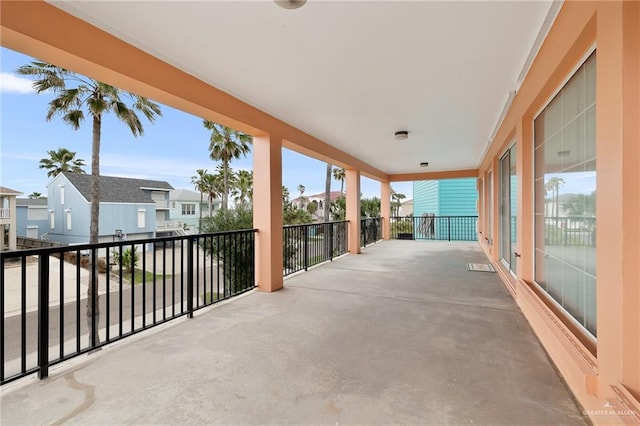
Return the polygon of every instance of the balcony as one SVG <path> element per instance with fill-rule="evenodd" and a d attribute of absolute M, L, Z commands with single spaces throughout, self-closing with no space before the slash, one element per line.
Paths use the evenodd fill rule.
<path fill-rule="evenodd" d="M 10 219 L 11 217 L 11 209 L 7 208 L 0 208 L 0 219 Z"/>
<path fill-rule="evenodd" d="M 192 319 L 183 316 L 154 330 L 52 368 L 48 380 L 25 379 L 3 386 L 1 424 L 34 423 L 125 424 L 129 423 L 254 424 L 290 423 L 363 424 L 587 424 L 526 321 L 495 273 L 467 271 L 466 263 L 487 261 L 476 243 L 439 241 L 387 241 L 367 247 L 361 255 L 344 256 L 286 279 L 284 289 L 272 294 L 252 290 L 233 300 L 199 310 Z"/>
<path fill-rule="evenodd" d="M 156 230 L 159 231 L 172 231 L 179 230 L 183 229 L 184 222 L 175 220 L 172 220 L 168 221 L 157 221 L 156 224 Z"/>

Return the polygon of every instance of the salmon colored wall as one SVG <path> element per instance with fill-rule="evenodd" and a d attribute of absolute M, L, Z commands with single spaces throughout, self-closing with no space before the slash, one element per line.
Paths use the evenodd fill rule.
<path fill-rule="evenodd" d="M 254 184 L 253 195 L 254 227 L 258 229 L 255 248 L 256 256 L 256 283 L 260 290 L 271 292 L 283 288 L 283 246 L 282 215 L 282 138 L 276 135 L 269 136 L 256 136 L 253 140 L 253 178 Z"/>
<path fill-rule="evenodd" d="M 492 203 L 494 208 L 493 235 L 494 245 L 481 244 L 498 269 L 510 289 L 513 285 L 512 278 L 500 270 L 498 228 L 498 194 L 497 158 L 511 142 L 514 133 L 517 140 L 518 212 L 517 227 L 519 258 L 514 297 L 561 373 L 580 402 L 588 412 L 601 411 L 607 402 L 619 413 L 634 411 L 636 416 L 592 415 L 591 420 L 597 424 L 620 424 L 624 422 L 640 422 L 640 281 L 637 270 L 640 253 L 640 59 L 640 2 L 579 2 L 567 1 L 563 6 L 515 98 L 487 154 L 482 160 L 479 173 L 484 176 L 493 168 L 494 187 Z M 597 272 L 598 292 L 597 296 L 598 338 L 595 345 L 582 337 L 575 327 L 569 326 L 533 284 L 533 133 L 532 126 L 534 117 L 547 103 L 593 46 L 596 46 L 597 64 L 597 205 L 598 223 Z M 481 217 L 484 228 L 487 232 L 488 217 Z"/>
<path fill-rule="evenodd" d="M 623 85 L 622 90 L 625 95 L 623 102 L 623 190 L 624 194 L 622 208 L 624 237 L 622 250 L 625 254 L 623 265 L 623 316 L 622 339 L 626 347 L 623 353 L 622 368 L 623 382 L 638 400 L 640 397 L 640 287 L 638 275 L 638 261 L 640 257 L 640 112 L 640 2 L 626 2 L 623 6 L 623 29 L 624 33 L 623 50 Z"/>
<path fill-rule="evenodd" d="M 471 169 L 469 170 L 460 170 L 437 172 L 414 173 L 402 174 L 394 174 L 389 176 L 389 180 L 393 182 L 404 181 L 436 180 L 439 179 L 462 178 L 473 177 L 478 177 L 479 173 L 478 169 Z"/>
<path fill-rule="evenodd" d="M 346 218 L 349 222 L 348 231 L 348 243 L 349 253 L 353 254 L 357 254 L 361 253 L 360 240 L 361 217 L 360 206 L 360 172 L 355 169 L 345 169 L 346 191 Z"/>
<path fill-rule="evenodd" d="M 385 241 L 390 239 L 390 225 L 391 205 L 390 201 L 391 193 L 391 186 L 389 181 L 380 181 L 381 189 L 381 204 L 380 215 L 382 218 L 382 237 Z"/>

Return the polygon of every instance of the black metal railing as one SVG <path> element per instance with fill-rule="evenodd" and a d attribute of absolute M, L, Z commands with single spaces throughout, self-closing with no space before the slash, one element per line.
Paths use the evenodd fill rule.
<path fill-rule="evenodd" d="M 427 216 L 405 217 L 390 217 L 390 238 L 395 239 L 426 240 L 469 241 L 477 240 L 477 216 L 441 216 L 425 215 Z"/>
<path fill-rule="evenodd" d="M 545 245 L 576 246 L 596 246 L 596 218 L 582 217 L 544 217 L 544 225 Z"/>
<path fill-rule="evenodd" d="M 255 229 L 210 234 L 24 250 L 0 253 L 0 382 L 4 384 L 33 373 L 38 373 L 41 378 L 48 377 L 48 367 L 181 316 L 192 317 L 194 311 L 252 289 L 255 285 L 254 259 Z M 86 296 L 89 288 L 98 298 Z"/>
<path fill-rule="evenodd" d="M 348 221 L 335 221 L 315 224 L 287 225 L 283 227 L 283 249 L 284 277 L 320 263 L 330 260 L 347 252 L 347 231 Z"/>
<path fill-rule="evenodd" d="M 382 239 L 382 221 L 380 217 L 374 218 L 361 218 L 361 247 L 365 247 L 378 241 Z"/>

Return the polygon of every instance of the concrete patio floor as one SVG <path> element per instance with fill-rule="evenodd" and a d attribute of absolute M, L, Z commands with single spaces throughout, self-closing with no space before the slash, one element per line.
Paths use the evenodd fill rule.
<path fill-rule="evenodd" d="M 403 424 L 570 425 L 589 424 L 551 364 L 522 314 L 494 273 L 466 271 L 466 262 L 488 262 L 476 243 L 389 241 L 367 247 L 362 255 L 346 256 L 286 280 L 284 289 L 272 294 L 255 291 L 199 313 L 192 319 L 182 319 L 52 369 L 50 377 L 42 382 L 31 378 L 6 385 L 1 389 L 1 425 L 28 424 L 368 424 Z"/>

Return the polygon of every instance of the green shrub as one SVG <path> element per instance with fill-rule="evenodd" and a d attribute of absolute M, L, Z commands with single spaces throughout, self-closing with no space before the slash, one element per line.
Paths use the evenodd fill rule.
<path fill-rule="evenodd" d="M 131 247 L 126 249 L 122 251 L 122 258 L 120 258 L 120 251 L 115 249 L 112 252 L 113 258 L 113 262 L 117 264 L 120 262 L 125 269 L 127 273 L 131 273 L 137 265 L 139 260 L 139 256 L 135 247 Z"/>

